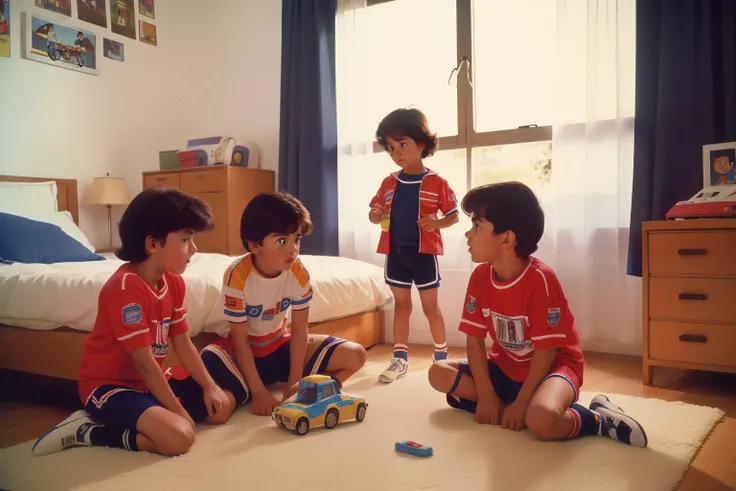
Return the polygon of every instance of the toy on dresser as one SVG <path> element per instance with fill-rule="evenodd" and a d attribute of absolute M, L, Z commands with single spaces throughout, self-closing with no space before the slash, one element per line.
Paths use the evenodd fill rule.
<path fill-rule="evenodd" d="M 218 136 L 188 140 L 186 149 L 165 151 L 160 152 L 160 170 L 183 169 L 202 166 L 227 165 L 242 167 L 258 168 L 260 165 L 258 147 L 253 143 L 238 144 L 234 138 L 225 136 Z"/>

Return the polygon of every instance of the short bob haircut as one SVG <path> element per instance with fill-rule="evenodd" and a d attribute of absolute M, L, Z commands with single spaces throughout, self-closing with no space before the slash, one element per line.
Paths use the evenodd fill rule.
<path fill-rule="evenodd" d="M 431 132 L 427 119 L 424 113 L 417 109 L 411 108 L 402 108 L 394 110 L 390 113 L 380 122 L 376 132 L 376 138 L 383 148 L 387 150 L 386 138 L 390 137 L 395 140 L 399 140 L 403 137 L 408 137 L 414 140 L 418 144 L 424 144 L 422 152 L 422 158 L 426 158 L 433 155 L 438 150 L 438 139 L 436 133 Z"/>
<path fill-rule="evenodd" d="M 301 228 L 301 235 L 309 235 L 312 230 L 312 223 L 310 213 L 298 199 L 288 193 L 276 192 L 258 194 L 250 201 L 244 210 L 241 217 L 240 234 L 243 245 L 250 252 L 248 242 L 253 242 L 262 245 L 265 238 L 270 234 L 294 234 Z"/>

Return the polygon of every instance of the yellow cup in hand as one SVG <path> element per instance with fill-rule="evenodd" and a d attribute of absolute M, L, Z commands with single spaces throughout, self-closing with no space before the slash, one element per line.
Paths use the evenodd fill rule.
<path fill-rule="evenodd" d="M 384 232 L 388 232 L 390 225 L 390 217 L 386 216 L 381 219 L 380 224 L 381 228 Z"/>

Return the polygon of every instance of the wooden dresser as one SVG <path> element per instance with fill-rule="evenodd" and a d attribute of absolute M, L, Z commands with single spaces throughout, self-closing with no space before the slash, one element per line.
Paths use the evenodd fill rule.
<path fill-rule="evenodd" d="M 652 384 L 653 368 L 660 366 L 736 373 L 736 219 L 704 219 L 702 220 L 644 222 L 643 227 L 643 273 L 643 383 L 648 385 Z"/>
<path fill-rule="evenodd" d="M 199 251 L 232 255 L 245 254 L 240 237 L 240 219 L 245 206 L 256 194 L 274 191 L 274 172 L 269 170 L 220 165 L 187 169 L 144 172 L 142 176 L 143 189 L 159 186 L 175 188 L 196 195 L 211 206 L 216 224 L 211 232 L 197 234 L 195 241 Z"/>

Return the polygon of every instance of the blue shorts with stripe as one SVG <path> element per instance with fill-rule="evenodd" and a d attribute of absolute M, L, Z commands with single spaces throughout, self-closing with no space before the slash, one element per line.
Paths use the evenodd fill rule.
<path fill-rule="evenodd" d="M 255 358 L 255 365 L 264 385 L 268 386 L 276 383 L 283 383 L 287 382 L 290 370 L 290 344 L 291 340 L 288 340 L 272 353 L 264 357 Z M 331 336 L 328 336 L 315 350 L 307 362 L 303 370 L 303 376 L 315 374 L 327 374 L 327 366 L 336 348 L 341 344 L 345 343 L 347 340 Z"/>
<path fill-rule="evenodd" d="M 439 287 L 441 278 L 436 255 L 419 253 L 416 247 L 408 248 L 397 246 L 392 246 L 390 251 L 386 258 L 384 273 L 386 285 L 398 288 L 411 288 L 414 284 L 420 291 Z"/>
<path fill-rule="evenodd" d="M 148 408 L 161 405 L 150 392 L 137 390 L 123 385 L 104 385 L 95 389 L 86 402 L 85 409 L 95 421 L 107 426 L 123 429 L 135 429 L 139 418 Z M 216 383 L 222 388 L 231 392 L 237 405 L 248 402 L 251 396 L 244 379 L 238 369 L 234 358 L 217 345 L 214 349 L 209 345 L 200 354 L 204 365 Z M 204 401 L 204 394 L 202 389 L 182 366 L 169 367 L 164 374 L 173 393 L 195 422 L 203 421 L 209 416 Z"/>

